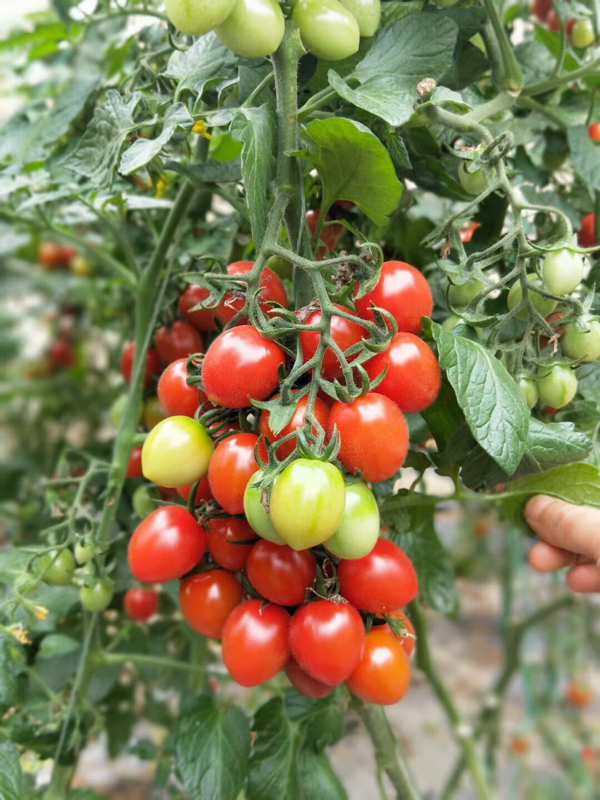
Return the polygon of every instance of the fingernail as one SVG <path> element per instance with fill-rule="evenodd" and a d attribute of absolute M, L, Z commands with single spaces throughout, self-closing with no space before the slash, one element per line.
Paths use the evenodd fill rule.
<path fill-rule="evenodd" d="M 528 521 L 532 522 L 538 520 L 551 502 L 553 502 L 554 498 L 543 495 L 538 495 L 533 498 L 526 504 L 525 511 L 525 516 Z"/>

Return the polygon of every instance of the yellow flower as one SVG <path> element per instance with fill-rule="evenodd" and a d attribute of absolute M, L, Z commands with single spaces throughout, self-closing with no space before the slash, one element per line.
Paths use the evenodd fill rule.
<path fill-rule="evenodd" d="M 210 140 L 214 137 L 208 132 L 207 127 L 203 120 L 197 120 L 194 124 L 192 128 L 192 132 L 209 140 Z"/>
<path fill-rule="evenodd" d="M 16 638 L 18 642 L 24 645 L 32 644 L 31 640 L 28 637 L 28 631 L 24 630 L 22 624 L 20 623 L 14 627 L 9 629 L 10 633 Z"/>
<path fill-rule="evenodd" d="M 167 182 L 165 176 L 161 176 L 157 182 L 155 186 L 155 197 L 159 199 L 163 196 L 167 187 Z"/>
<path fill-rule="evenodd" d="M 42 606 L 34 606 L 32 610 L 34 614 L 38 620 L 45 620 L 48 615 L 48 609 Z"/>

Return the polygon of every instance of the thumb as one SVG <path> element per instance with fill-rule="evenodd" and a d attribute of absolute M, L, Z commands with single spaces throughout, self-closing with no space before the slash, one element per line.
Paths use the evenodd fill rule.
<path fill-rule="evenodd" d="M 572 505 L 556 498 L 542 495 L 538 495 L 529 501 L 525 509 L 525 518 L 534 531 L 547 543 L 559 548 L 582 555 L 596 563 L 600 558 L 600 510 Z"/>

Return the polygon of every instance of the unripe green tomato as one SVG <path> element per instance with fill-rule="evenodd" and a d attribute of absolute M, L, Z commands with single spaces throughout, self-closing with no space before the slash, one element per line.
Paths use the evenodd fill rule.
<path fill-rule="evenodd" d="M 571 402 L 577 392 L 578 382 L 574 372 L 567 366 L 558 364 L 550 369 L 547 373 L 537 381 L 537 387 L 540 399 L 544 404 L 554 408 L 561 408 Z"/>
<path fill-rule="evenodd" d="M 589 19 L 578 19 L 574 24 L 571 31 L 571 40 L 574 46 L 581 48 L 585 48 L 591 45 L 595 40 L 595 35 L 593 25 Z"/>
<path fill-rule="evenodd" d="M 277 0 L 236 0 L 235 4 L 231 13 L 224 22 L 217 27 L 215 32 L 221 41 L 238 55 L 248 57 L 263 57 L 271 54 L 279 47 L 285 30 L 285 20 Z"/>
<path fill-rule="evenodd" d="M 578 253 L 563 247 L 563 249 L 551 251 L 545 254 L 542 270 L 544 280 L 550 292 L 557 295 L 565 295 L 575 290 L 581 282 L 583 275 L 583 257 Z"/>
<path fill-rule="evenodd" d="M 358 25 L 361 37 L 370 37 L 374 35 L 379 28 L 381 13 L 381 7 L 380 0 L 340 0 L 341 4 L 353 15 Z"/>
<path fill-rule="evenodd" d="M 583 319 L 578 322 L 571 323 L 566 326 L 566 330 L 561 339 L 562 352 L 568 357 L 576 360 L 580 360 L 587 363 L 592 362 L 600 358 L 600 322 L 595 320 L 592 321 Z"/>
<path fill-rule="evenodd" d="M 544 317 L 548 316 L 555 310 L 557 303 L 555 300 L 549 299 L 543 297 L 529 288 L 528 292 L 530 300 L 534 308 Z M 517 280 L 512 286 L 508 294 L 507 303 L 509 310 L 513 309 L 521 302 L 522 296 L 521 282 Z M 526 275 L 528 282 L 543 289 L 543 284 L 536 274 L 530 273 Z M 528 316 L 528 312 L 527 308 L 523 308 L 517 313 L 516 317 L 522 320 L 526 320 Z"/>
<path fill-rule="evenodd" d="M 453 330 L 457 326 L 465 321 L 460 317 L 455 314 L 451 314 L 450 316 L 446 318 L 442 324 L 442 328 L 449 331 Z"/>
<path fill-rule="evenodd" d="M 124 413 L 128 398 L 127 393 L 118 397 L 112 404 L 109 411 L 109 418 L 111 425 L 115 430 L 118 429 L 121 419 Z M 143 408 L 140 408 L 137 424 L 139 425 L 143 418 Z"/>
<path fill-rule="evenodd" d="M 113 596 L 113 583 L 104 579 L 96 582 L 91 586 L 82 586 L 80 590 L 80 600 L 84 608 L 91 612 L 100 612 L 104 610 L 109 606 Z"/>
<path fill-rule="evenodd" d="M 157 508 L 157 504 L 158 496 L 156 492 L 151 486 L 142 484 L 133 492 L 132 503 L 134 510 L 139 517 L 143 519 L 151 513 Z"/>
<path fill-rule="evenodd" d="M 208 32 L 225 21 L 233 10 L 236 0 L 165 0 L 165 6 L 167 15 L 172 24 L 180 31 L 186 34 L 201 35 Z"/>
<path fill-rule="evenodd" d="M 343 517 L 346 493 L 342 474 L 333 464 L 310 459 L 297 459 L 290 464 L 278 478 L 272 491 L 270 502 L 270 513 L 274 527 L 285 543 L 295 550 L 303 550 L 321 544 L 337 530 Z"/>
<path fill-rule="evenodd" d="M 340 525 L 332 536 L 324 542 L 324 546 L 332 553 L 340 558 L 349 559 L 361 558 L 369 554 L 377 542 L 380 525 L 380 518 L 379 509 L 374 495 L 364 482 L 360 481 L 346 486 L 346 497 L 344 513 Z"/>
<path fill-rule="evenodd" d="M 289 261 L 278 256 L 271 256 L 266 260 L 265 266 L 277 274 L 280 278 L 292 278 L 293 270 L 293 265 Z"/>
<path fill-rule="evenodd" d="M 87 545 L 77 542 L 74 549 L 74 553 L 75 559 L 78 564 L 82 565 L 86 564 L 93 559 L 95 552 L 93 545 Z"/>
<path fill-rule="evenodd" d="M 145 426 L 148 431 L 151 431 L 156 425 L 167 417 L 167 415 L 163 409 L 157 396 L 150 396 L 144 405 L 143 412 L 143 417 Z"/>
<path fill-rule="evenodd" d="M 183 416 L 173 416 L 164 420 L 154 427 L 145 440 L 142 451 L 142 469 L 145 478 L 161 486 L 176 487 L 191 484 L 203 477 L 208 472 L 208 465 L 214 449 L 214 444 L 207 431 L 201 423 L 189 417 Z"/>
<path fill-rule="evenodd" d="M 261 469 L 253 475 L 247 485 L 244 495 L 244 511 L 247 521 L 255 532 L 263 538 L 276 544 L 282 545 L 286 543 L 277 532 L 274 526 L 270 515 L 265 512 L 262 502 L 262 489 L 256 486 L 265 472 Z"/>
<path fill-rule="evenodd" d="M 360 44 L 360 33 L 358 24 L 353 15 L 336 0 L 299 0 L 294 8 L 292 16 L 299 29 L 304 46 L 318 58 L 333 61 L 345 59 L 357 52 Z"/>
<path fill-rule="evenodd" d="M 64 549 L 59 552 L 55 550 L 49 552 L 40 557 L 36 562 L 36 566 L 38 573 L 43 574 L 43 581 L 51 585 L 62 586 L 70 584 L 72 580 L 76 566 L 73 555 L 69 549 Z"/>
<path fill-rule="evenodd" d="M 483 289 L 485 285 L 480 279 L 473 277 L 467 280 L 463 285 L 450 285 L 448 292 L 448 297 L 451 304 L 456 307 L 463 307 L 468 305 Z"/>
<path fill-rule="evenodd" d="M 517 382 L 519 388 L 527 404 L 528 408 L 532 409 L 536 404 L 538 400 L 538 393 L 535 382 L 533 379 L 525 377 L 521 377 Z"/>
<path fill-rule="evenodd" d="M 489 181 L 487 175 L 481 168 L 471 172 L 467 170 L 467 162 L 463 161 L 459 167 L 458 174 L 459 181 L 463 189 L 468 193 L 472 195 L 478 195 L 485 191 L 489 185 Z"/>

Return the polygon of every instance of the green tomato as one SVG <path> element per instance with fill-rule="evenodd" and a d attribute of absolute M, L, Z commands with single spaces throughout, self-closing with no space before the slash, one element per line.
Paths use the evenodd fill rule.
<path fill-rule="evenodd" d="M 266 260 L 265 266 L 275 272 L 279 277 L 291 279 L 293 274 L 293 265 L 289 261 L 278 256 L 271 256 Z"/>
<path fill-rule="evenodd" d="M 332 553 L 340 558 L 349 559 L 361 558 L 369 554 L 377 542 L 380 525 L 380 518 L 379 509 L 374 495 L 365 483 L 360 481 L 346 486 L 346 496 L 344 513 L 340 525 L 332 536 L 324 542 L 324 546 Z"/>
<path fill-rule="evenodd" d="M 450 285 L 448 292 L 448 297 L 451 304 L 456 307 L 462 307 L 466 306 L 474 299 L 477 294 L 482 291 L 485 285 L 480 279 L 473 277 L 467 280 L 464 284 L 458 285 Z"/>
<path fill-rule="evenodd" d="M 537 387 L 540 399 L 545 405 L 559 409 L 571 402 L 577 392 L 578 382 L 574 372 L 570 367 L 558 364 L 553 367 L 541 378 L 537 382 Z"/>
<path fill-rule="evenodd" d="M 454 329 L 455 327 L 464 322 L 464 320 L 460 317 L 455 314 L 451 314 L 450 316 L 446 318 L 442 324 L 442 328 L 449 331 Z"/>
<path fill-rule="evenodd" d="M 238 55 L 248 57 L 263 57 L 271 54 L 279 47 L 285 30 L 285 20 L 277 0 L 236 0 L 233 10 L 226 20 L 216 28 L 217 35 L 221 41 Z"/>
<path fill-rule="evenodd" d="M 551 251 L 545 254 L 542 270 L 544 280 L 550 292 L 556 295 L 565 295 L 575 290 L 579 285 L 583 276 L 583 257 L 578 253 L 563 247 L 563 249 Z"/>
<path fill-rule="evenodd" d="M 555 310 L 557 303 L 555 300 L 545 298 L 533 290 L 529 289 L 528 292 L 530 301 L 535 309 L 544 317 L 548 316 Z M 520 282 L 516 281 L 512 286 L 508 294 L 507 303 L 509 310 L 513 310 L 521 301 L 522 297 L 522 291 Z M 526 275 L 528 282 L 543 289 L 543 283 L 536 274 L 530 273 Z M 527 308 L 523 308 L 517 313 L 516 317 L 521 320 L 527 320 L 528 316 L 528 312 Z"/>
<path fill-rule="evenodd" d="M 381 7 L 380 0 L 340 0 L 340 2 L 354 17 L 358 25 L 361 37 L 370 37 L 374 35 L 379 28 L 381 13 Z"/>
<path fill-rule="evenodd" d="M 163 409 L 157 396 L 151 396 L 146 401 L 143 408 L 143 417 L 145 426 L 148 431 L 151 431 L 156 425 L 167 417 L 167 415 Z"/>
<path fill-rule="evenodd" d="M 76 562 L 81 565 L 87 564 L 89 562 L 93 559 L 95 552 L 93 545 L 87 545 L 80 542 L 77 542 L 74 549 L 74 554 Z"/>
<path fill-rule="evenodd" d="M 571 33 L 571 40 L 574 46 L 580 48 L 586 48 L 592 44 L 595 40 L 595 35 L 593 25 L 589 19 L 578 19 L 574 24 Z"/>
<path fill-rule="evenodd" d="M 173 416 L 162 421 L 151 430 L 144 443 L 142 451 L 142 469 L 145 478 L 161 486 L 176 487 L 191 484 L 203 477 L 208 472 L 208 465 L 214 449 L 213 442 L 203 425 L 194 419 L 184 416 Z"/>
<path fill-rule="evenodd" d="M 483 169 L 477 169 L 471 172 L 467 168 L 467 162 L 463 161 L 459 167 L 458 174 L 459 181 L 463 189 L 468 193 L 472 195 L 478 195 L 485 191 L 489 185 L 489 180 Z"/>
<path fill-rule="evenodd" d="M 143 484 L 136 488 L 132 497 L 132 504 L 135 512 L 142 519 L 146 517 L 158 507 L 157 500 L 159 499 L 155 490 L 149 485 Z"/>
<path fill-rule="evenodd" d="M 532 378 L 522 377 L 517 382 L 517 384 L 524 397 L 527 404 L 528 408 L 532 409 L 536 404 L 538 400 L 538 393 L 535 382 Z"/>
<path fill-rule="evenodd" d="M 82 586 L 80 590 L 80 600 L 84 608 L 91 612 L 100 612 L 104 610 L 109 606 L 113 596 L 113 583 L 104 579 L 96 582 L 91 586 Z"/>
<path fill-rule="evenodd" d="M 127 394 L 123 394 L 116 399 L 112 404 L 109 411 L 109 418 L 111 425 L 115 430 L 119 427 L 128 399 Z M 143 418 L 143 408 L 140 408 L 137 424 L 139 425 Z"/>
<path fill-rule="evenodd" d="M 270 515 L 265 512 L 262 502 L 262 490 L 257 485 L 264 474 L 264 470 L 261 469 L 253 475 L 247 485 L 244 495 L 244 511 L 247 521 L 255 532 L 263 538 L 276 544 L 283 545 L 285 542 L 278 533 L 274 526 Z"/>
<path fill-rule="evenodd" d="M 274 527 L 285 543 L 295 550 L 302 550 L 321 544 L 337 530 L 343 517 L 346 493 L 342 473 L 332 464 L 310 459 L 297 459 L 287 466 L 276 482 L 271 494 L 270 513 Z"/>
<path fill-rule="evenodd" d="M 360 32 L 358 23 L 352 14 L 337 0 L 298 0 L 294 8 L 292 16 L 294 21 L 300 30 L 302 41 L 306 48 L 320 59 L 335 61 L 347 58 L 358 51 L 360 42 Z"/>
<path fill-rule="evenodd" d="M 167 15 L 172 24 L 180 31 L 186 34 L 201 35 L 208 32 L 225 21 L 233 10 L 236 0 L 165 0 L 165 6 Z"/>
<path fill-rule="evenodd" d="M 51 585 L 62 586 L 71 584 L 75 569 L 75 563 L 73 555 L 69 549 L 64 549 L 60 551 L 54 550 L 47 553 L 42 556 L 37 560 L 36 565 L 38 573 L 43 574 L 43 581 Z"/>
<path fill-rule="evenodd" d="M 565 332 L 561 339 L 562 350 L 567 357 L 588 363 L 597 360 L 600 356 L 600 322 L 595 320 L 580 319 L 578 322 L 567 324 Z"/>

